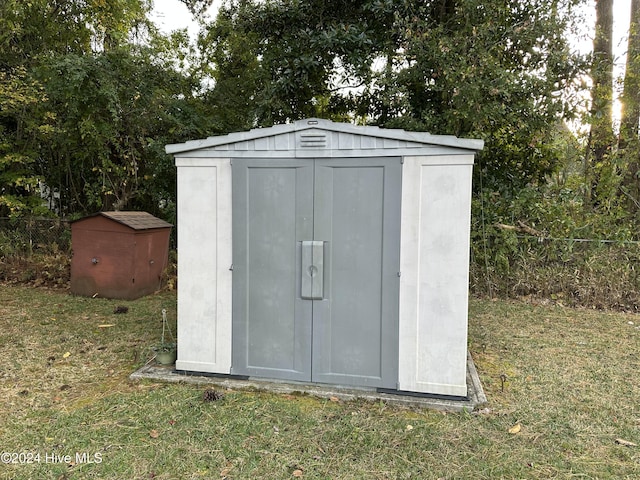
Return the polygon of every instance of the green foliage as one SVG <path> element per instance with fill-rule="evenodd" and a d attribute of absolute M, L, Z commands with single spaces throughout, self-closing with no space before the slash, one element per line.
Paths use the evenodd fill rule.
<path fill-rule="evenodd" d="M 511 1 L 499 0 L 481 1 L 477 0 L 445 1 L 424 4 L 408 2 L 396 24 L 403 36 L 403 49 L 393 64 L 406 66 L 397 75 L 394 69 L 384 73 L 390 77 L 385 84 L 396 91 L 381 111 L 380 120 L 385 124 L 429 131 L 433 133 L 484 138 L 486 146 L 480 157 L 486 180 L 494 188 L 518 190 L 530 182 L 542 181 L 545 175 L 551 173 L 558 161 L 559 153 L 554 147 L 553 139 L 561 120 L 572 114 L 573 106 L 567 104 L 565 95 L 572 89 L 571 84 L 584 66 L 580 58 L 571 53 L 565 35 L 575 3 L 571 0 L 564 2 Z"/>
<path fill-rule="evenodd" d="M 194 135 L 184 117 L 193 113 L 191 91 L 194 84 L 177 72 L 156 61 L 153 50 L 145 48 L 114 49 L 93 55 L 68 55 L 52 58 L 39 70 L 42 83 L 46 85 L 48 96 L 47 108 L 58 113 L 52 123 L 52 131 L 42 142 L 42 155 L 56 160 L 42 164 L 43 172 L 48 184 L 60 192 L 63 212 L 89 212 L 101 209 L 121 209 L 141 204 L 152 207 L 153 202 L 173 202 L 173 189 L 169 184 L 174 177 L 168 166 L 169 159 L 160 150 L 170 139 Z M 161 184 L 165 189 L 164 198 L 155 182 L 158 175 L 162 176 Z"/>
<path fill-rule="evenodd" d="M 61 129 L 69 112 L 64 108 L 55 109 L 57 99 L 46 96 L 47 91 L 56 94 L 67 79 L 54 76 L 44 78 L 42 71 L 66 58 L 69 65 L 75 61 L 76 67 L 60 68 L 57 73 L 68 73 L 72 76 L 70 88 L 78 85 L 82 59 L 93 59 L 93 51 L 104 51 L 128 44 L 134 32 L 148 30 L 145 16 L 151 6 L 149 0 L 88 1 L 34 0 L 27 2 L 8 0 L 0 5 L 0 98 L 2 106 L 0 113 L 0 215 L 42 214 L 46 211 L 40 198 L 40 181 L 50 181 L 49 173 L 64 168 L 57 146 L 68 149 L 74 145 L 60 139 Z M 104 152 L 96 155 L 95 146 L 101 142 L 90 137 L 99 131 L 95 123 L 76 117 L 84 144 L 75 148 L 103 160 L 108 154 Z M 64 173 L 65 182 L 75 175 L 81 178 L 82 185 L 92 174 L 77 168 L 85 166 L 76 163 Z M 120 152 L 130 162 L 130 150 Z M 121 169 L 122 165 L 114 164 L 107 167 L 113 170 Z M 75 96 L 70 102 L 80 103 L 84 100 Z M 106 91 L 104 96 L 112 95 L 113 91 Z M 107 123 L 113 116 L 101 119 Z M 122 172 L 132 174 L 131 168 Z"/>
<path fill-rule="evenodd" d="M 85 53 L 91 50 L 92 33 L 88 22 L 79 21 L 83 18 L 89 20 L 83 13 L 83 2 L 78 1 L 54 0 L 32 0 L 28 1 L 18 0 L 6 0 L 0 3 L 0 68 L 4 71 L 20 66 L 28 68 L 37 63 L 40 57 L 52 52 L 67 53 Z"/>
<path fill-rule="evenodd" d="M 338 119 L 353 119 L 385 126 L 486 139 L 482 160 L 485 178 L 495 188 L 518 190 L 530 182 L 540 182 L 555 169 L 561 154 L 552 140 L 562 119 L 572 116 L 574 106 L 568 102 L 574 79 L 586 68 L 584 60 L 571 52 L 565 36 L 579 0 L 565 0 L 548 2 L 496 0 L 445 0 L 429 2 L 373 0 L 358 2 L 304 0 L 263 2 L 246 0 L 228 3 L 201 39 L 205 60 L 211 64 L 216 86 L 208 97 L 219 113 L 216 117 L 233 129 L 284 122 L 310 116 Z"/>
<path fill-rule="evenodd" d="M 16 67 L 7 72 L 0 71 L 0 136 L 0 216 L 15 216 L 27 211 L 45 214 L 45 209 L 41 207 L 41 201 L 34 195 L 38 188 L 39 179 L 33 169 L 36 157 L 34 150 L 35 146 L 30 133 L 35 129 L 40 128 L 29 114 L 35 105 L 45 100 L 45 95 L 39 83 L 31 79 L 24 68 Z"/>
<path fill-rule="evenodd" d="M 185 30 L 162 37 L 145 17 L 151 6 L 150 0 L 6 0 L 0 3 L 0 217 L 46 213 L 40 194 L 49 192 L 60 215 L 77 217 L 101 209 L 121 208 L 144 209 L 175 223 L 175 169 L 172 158 L 163 152 L 167 144 L 312 116 L 485 139 L 485 148 L 478 157 L 475 173 L 472 275 L 475 291 L 483 291 L 485 283 L 510 296 L 533 292 L 558 295 L 548 287 L 556 274 L 563 293 L 584 304 L 606 304 L 587 292 L 584 282 L 602 283 L 593 275 L 602 275 L 617 293 L 638 288 L 634 271 L 635 251 L 624 244 L 615 249 L 596 244 L 523 238 L 520 222 L 547 238 L 638 240 L 638 142 L 631 137 L 598 156 L 583 158 L 582 146 L 562 124 L 581 105 L 576 86 L 589 64 L 570 50 L 565 33 L 580 20 L 578 0 L 428 0 L 365 0 L 353 2 L 342 0 L 228 0 L 213 23 L 204 25 L 197 44 L 191 44 Z M 212 3 L 207 0 L 182 0 L 197 16 Z M 611 304 L 630 305 L 636 300 L 610 291 Z M 596 103 L 587 121 L 603 120 L 602 108 Z"/>
<path fill-rule="evenodd" d="M 370 82 L 373 76 L 371 66 L 379 51 L 384 48 L 394 34 L 391 29 L 393 14 L 391 2 L 365 1 L 361 2 L 325 1 L 318 0 L 261 2 L 244 0 L 227 4 L 219 13 L 217 22 L 207 29 L 200 43 L 210 46 L 204 50 L 205 60 L 214 63 L 216 86 L 211 100 L 223 98 L 236 87 L 234 94 L 242 108 L 242 118 L 234 120 L 234 124 L 269 125 L 312 116 L 341 118 L 353 112 L 356 106 L 355 100 L 343 93 Z M 233 111 L 237 103 L 231 103 L 228 108 Z"/>
<path fill-rule="evenodd" d="M 203 100 L 211 107 L 215 124 L 215 130 L 220 133 L 245 130 L 254 126 L 255 118 L 255 95 L 260 83 L 261 67 L 257 54 L 259 34 L 245 29 L 236 21 L 238 16 L 230 9 L 222 8 L 215 23 L 209 26 L 199 39 L 199 48 L 205 60 L 205 72 L 215 80 L 215 87 L 204 94 Z M 245 7 L 242 3 L 237 8 L 242 13 Z"/>

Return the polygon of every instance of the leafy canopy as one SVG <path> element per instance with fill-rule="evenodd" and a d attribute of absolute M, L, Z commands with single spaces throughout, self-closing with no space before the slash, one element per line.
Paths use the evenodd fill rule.
<path fill-rule="evenodd" d="M 515 188 L 540 180 L 554 168 L 559 155 L 552 142 L 562 119 L 571 115 L 573 107 L 567 96 L 577 75 L 585 68 L 581 58 L 571 52 L 565 36 L 579 0 L 438 0 L 423 2 L 404 0 L 327 1 L 311 0 L 242 0 L 227 3 L 201 40 L 205 57 L 214 67 L 215 88 L 209 98 L 218 109 L 233 117 L 232 126 L 269 125 L 311 116 L 357 120 L 380 125 L 483 138 L 488 146 L 480 159 L 487 175 L 495 184 Z"/>

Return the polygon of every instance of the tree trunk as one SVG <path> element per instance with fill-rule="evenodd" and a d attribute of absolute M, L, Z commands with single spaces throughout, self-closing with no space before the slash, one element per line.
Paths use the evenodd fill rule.
<path fill-rule="evenodd" d="M 622 111 L 619 144 L 619 149 L 624 155 L 626 165 L 621 190 L 628 198 L 630 207 L 636 210 L 640 197 L 640 180 L 638 176 L 640 171 L 640 141 L 638 136 L 640 119 L 640 0 L 632 0 L 631 7 L 629 33 L 624 86 L 622 97 Z"/>
<path fill-rule="evenodd" d="M 603 164 L 610 153 L 614 142 L 612 123 L 613 81 L 613 0 L 596 0 L 596 28 L 594 42 L 591 75 L 593 83 L 592 90 L 591 124 L 588 147 L 585 163 L 585 206 L 590 206 L 592 202 L 592 192 L 598 181 L 598 166 Z"/>

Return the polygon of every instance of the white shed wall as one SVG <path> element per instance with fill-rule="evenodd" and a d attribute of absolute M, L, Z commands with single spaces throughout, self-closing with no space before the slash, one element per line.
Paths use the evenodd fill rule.
<path fill-rule="evenodd" d="M 232 263 L 231 166 L 229 159 L 209 159 L 204 166 L 195 166 L 189 158 L 177 158 L 178 173 L 177 188 L 179 256 L 178 254 L 178 355 L 176 369 L 214 373 L 231 373 L 231 345 L 232 273 L 230 269 Z"/>
<path fill-rule="evenodd" d="M 399 321 L 399 390 L 459 396 L 466 396 L 468 281 L 471 191 L 473 155 L 405 157 L 402 181 L 400 308 Z"/>

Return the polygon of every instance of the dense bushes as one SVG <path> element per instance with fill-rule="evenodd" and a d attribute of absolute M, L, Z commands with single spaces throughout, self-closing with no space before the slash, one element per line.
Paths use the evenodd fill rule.
<path fill-rule="evenodd" d="M 585 208 L 580 188 L 574 188 L 570 181 L 550 182 L 542 187 L 532 187 L 510 196 L 493 191 L 481 193 L 474 198 L 472 219 L 472 258 L 470 270 L 470 287 L 473 294 L 503 297 L 530 297 L 555 301 L 566 304 L 600 308 L 612 308 L 636 311 L 640 309 L 640 244 L 634 220 L 622 206 L 613 202 L 593 208 Z"/>

